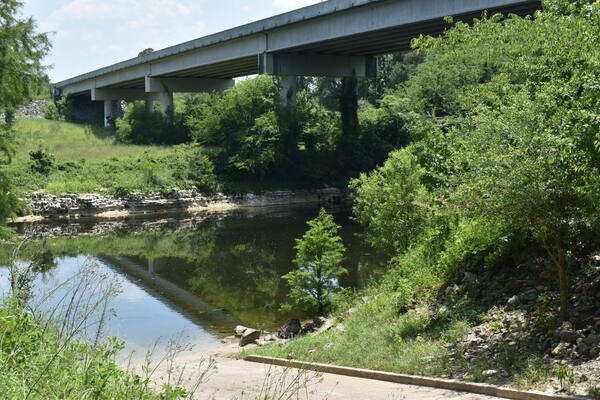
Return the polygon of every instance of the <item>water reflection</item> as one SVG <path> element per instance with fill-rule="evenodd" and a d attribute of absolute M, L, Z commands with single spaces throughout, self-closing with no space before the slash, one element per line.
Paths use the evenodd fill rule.
<path fill-rule="evenodd" d="M 295 239 L 301 236 L 306 229 L 306 221 L 316 216 L 318 209 L 275 210 L 258 214 L 243 211 L 182 221 L 146 224 L 145 229 L 131 228 L 139 225 L 139 221 L 104 235 L 80 235 L 73 237 L 59 237 L 25 246 L 21 257 L 32 258 L 41 251 L 57 265 L 37 283 L 43 287 L 49 287 L 74 272 L 76 267 L 90 257 L 113 277 L 123 281 L 123 290 L 112 305 L 117 315 L 107 327 L 106 334 L 120 337 L 134 347 L 145 348 L 159 337 L 171 337 L 182 332 L 200 347 L 214 346 L 219 338 L 230 335 L 234 326 L 240 324 L 271 330 L 281 325 L 288 318 L 298 314 L 281 312 L 280 307 L 289 289 L 281 276 L 293 269 Z M 364 248 L 357 237 L 358 227 L 343 213 L 338 213 L 335 221 L 342 225 L 341 235 L 348 250 L 345 265 L 350 273 L 341 279 L 342 286 L 363 286 L 379 265 L 379 259 Z M 0 282 L 6 282 L 6 271 L 0 270 Z"/>

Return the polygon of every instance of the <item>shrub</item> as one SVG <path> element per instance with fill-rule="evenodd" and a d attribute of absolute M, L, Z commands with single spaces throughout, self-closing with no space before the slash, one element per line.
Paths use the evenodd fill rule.
<path fill-rule="evenodd" d="M 163 113 L 157 110 L 147 110 L 144 101 L 137 101 L 128 104 L 124 118 L 116 120 L 116 138 L 119 143 L 142 144 L 175 144 L 184 142 L 188 139 L 184 130 L 176 121 L 174 122 L 164 116 Z"/>
<path fill-rule="evenodd" d="M 4 122 L 9 126 L 10 126 L 14 123 L 15 119 L 16 110 L 12 107 L 5 107 L 4 114 Z"/>
<path fill-rule="evenodd" d="M 263 178 L 271 172 L 278 159 L 281 142 L 279 119 L 279 90 L 273 78 L 268 76 L 259 77 L 241 82 L 221 96 L 212 95 L 196 103 L 189 103 L 185 123 L 193 137 L 202 145 L 222 148 L 218 159 L 214 160 L 216 165 L 223 170 L 235 174 Z"/>
<path fill-rule="evenodd" d="M 205 152 L 203 148 L 197 145 L 192 145 L 187 148 L 186 154 L 187 168 L 187 177 L 201 192 L 210 193 L 217 191 L 217 178 L 214 172 L 214 165 Z"/>
<path fill-rule="evenodd" d="M 29 153 L 32 163 L 30 168 L 33 172 L 38 173 L 44 175 L 48 175 L 55 167 L 55 158 L 53 154 L 47 151 L 42 149 L 38 149 L 37 151 L 32 151 Z"/>
<path fill-rule="evenodd" d="M 308 222 L 309 229 L 305 233 L 301 239 L 297 239 L 296 249 L 297 253 L 294 263 L 299 268 L 283 276 L 287 281 L 291 289 L 289 297 L 293 305 L 303 310 L 322 315 L 331 304 L 331 295 L 339 289 L 338 279 L 341 275 L 346 274 L 347 270 L 342 265 L 345 248 L 338 234 L 339 226 L 334 222 L 333 217 L 321 209 L 318 216 L 314 219 Z"/>
<path fill-rule="evenodd" d="M 58 121 L 62 119 L 62 118 L 58 110 L 58 108 L 54 102 L 50 102 L 46 104 L 46 105 L 43 112 L 43 117 L 48 120 L 53 120 Z"/>
<path fill-rule="evenodd" d="M 354 204 L 355 219 L 366 228 L 365 238 L 372 247 L 391 253 L 406 251 L 422 233 L 426 225 L 429 213 L 428 208 L 428 194 L 425 186 L 421 183 L 422 169 L 418 164 L 416 158 L 407 150 L 400 150 L 393 153 L 382 167 L 368 174 L 362 174 L 359 178 L 352 181 L 350 187 L 356 191 L 356 198 Z"/>
<path fill-rule="evenodd" d="M 416 69 L 415 75 L 382 100 L 396 115 L 405 116 L 413 142 L 407 151 L 413 154 L 413 165 L 399 163 L 395 152 L 382 168 L 354 182 L 358 197 L 355 207 L 358 221 L 366 226 L 366 237 L 372 245 L 412 253 L 411 245 L 420 232 L 438 229 L 436 222 L 414 213 L 416 204 L 428 202 L 412 194 L 427 189 L 440 212 L 459 221 L 445 235 L 439 260 L 415 266 L 450 271 L 458 265 L 469 268 L 492 265 L 505 255 L 532 238 L 556 268 L 560 282 L 562 318 L 568 318 L 567 259 L 575 260 L 597 244 L 598 214 L 595 206 L 600 198 L 600 125 L 597 114 L 600 98 L 596 75 L 600 32 L 600 5 L 583 1 L 573 8 L 566 2 L 558 0 L 552 3 L 555 11 L 539 14 L 535 20 L 517 17 L 485 16 L 471 25 L 459 23 L 440 38 L 421 38 L 415 42 L 424 60 Z M 402 279 L 408 276 L 409 265 L 404 265 Z"/>
<path fill-rule="evenodd" d="M 73 121 L 74 117 L 74 113 L 73 108 L 72 99 L 69 95 L 61 97 L 60 99 L 47 103 L 44 109 L 43 114 L 44 118 L 49 120 L 62 121 Z"/>

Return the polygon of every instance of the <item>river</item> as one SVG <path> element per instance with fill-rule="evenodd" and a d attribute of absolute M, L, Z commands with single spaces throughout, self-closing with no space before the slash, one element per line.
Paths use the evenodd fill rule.
<path fill-rule="evenodd" d="M 68 297 L 75 287 L 73 283 L 59 286 L 84 270 L 92 270 L 92 283 L 118 283 L 119 290 L 109 301 L 110 317 L 103 321 L 102 337 L 115 336 L 125 341 L 127 351 L 142 353 L 156 345 L 159 353 L 169 339 L 175 339 L 201 350 L 218 346 L 223 338 L 231 335 L 237 324 L 273 331 L 291 317 L 304 317 L 300 312 L 283 312 L 280 308 L 285 301 L 288 288 L 281 276 L 293 269 L 295 239 L 301 237 L 306 228 L 306 222 L 318 214 L 317 207 L 290 207 L 232 211 L 224 213 L 164 218 L 136 218 L 126 221 L 71 221 L 49 224 L 44 227 L 55 237 L 35 240 L 23 246 L 19 256 L 22 265 L 33 259 L 43 259 L 46 265 L 34 280 L 36 298 L 49 298 L 37 308 L 43 311 L 52 309 L 60 299 Z M 348 216 L 348 212 L 334 212 L 336 222 L 342 226 L 341 233 L 347 251 L 344 263 L 349 273 L 341 278 L 340 286 L 358 288 L 364 286 L 381 266 L 381 260 L 362 244 L 358 236 L 359 228 Z M 0 290 L 5 296 L 9 289 L 8 268 L 0 268 Z M 32 225 L 18 227 L 21 232 L 31 229 Z M 4 248 L 3 258 L 5 264 L 9 250 Z M 97 292 L 91 291 L 90 297 L 99 296 Z M 43 297 L 51 291 L 53 296 Z"/>

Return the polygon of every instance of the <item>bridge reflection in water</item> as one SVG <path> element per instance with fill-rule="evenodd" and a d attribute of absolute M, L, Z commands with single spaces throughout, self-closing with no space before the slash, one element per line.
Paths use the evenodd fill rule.
<path fill-rule="evenodd" d="M 133 219 L 101 235 L 94 235 L 105 227 L 91 221 L 68 221 L 36 226 L 40 232 L 66 232 L 70 236 L 57 236 L 24 246 L 22 258 L 34 255 L 42 244 L 57 265 L 35 283 L 42 290 L 49 290 L 73 276 L 86 264 L 98 264 L 95 268 L 109 279 L 122 281 L 122 291 L 110 304 L 116 315 L 106 322 L 104 336 L 116 336 L 126 341 L 129 350 L 145 351 L 159 338 L 167 340 L 175 336 L 183 336 L 198 349 L 215 347 L 223 337 L 231 335 L 236 324 L 273 331 L 291 317 L 300 317 L 299 312 L 282 312 L 281 307 L 289 290 L 281 277 L 293 268 L 295 239 L 301 236 L 307 228 L 306 222 L 316 216 L 319 207 L 306 208 L 266 209 L 259 212 L 242 211 L 209 216 L 173 218 L 158 220 Z M 345 287 L 360 287 L 367 283 L 372 273 L 379 268 L 382 259 L 362 246 L 358 237 L 358 226 L 351 221 L 346 213 L 338 211 L 335 216 L 337 222 L 342 225 L 341 235 L 347 248 L 344 264 L 350 273 L 339 281 Z M 0 268 L 0 290 L 8 282 L 6 268 Z M 32 227 L 20 226 L 20 231 L 25 232 Z M 57 297 L 68 293 L 58 291 Z"/>
<path fill-rule="evenodd" d="M 162 303 L 173 311 L 199 326 L 215 337 L 222 337 L 230 335 L 236 325 L 242 323 L 233 317 L 225 310 L 207 303 L 194 294 L 157 274 L 160 268 L 166 266 L 163 260 L 148 259 L 145 264 L 140 260 L 133 257 L 121 256 L 96 256 L 99 260 L 133 284 L 142 289 L 148 294 Z"/>

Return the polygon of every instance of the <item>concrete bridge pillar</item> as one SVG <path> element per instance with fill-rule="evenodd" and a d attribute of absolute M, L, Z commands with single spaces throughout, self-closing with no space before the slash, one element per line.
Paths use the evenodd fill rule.
<path fill-rule="evenodd" d="M 174 113 L 174 109 L 173 92 L 166 91 L 159 93 L 159 97 L 162 108 L 162 113 L 167 119 L 172 121 Z"/>
<path fill-rule="evenodd" d="M 154 104 L 153 100 L 145 100 L 145 110 L 148 112 L 152 112 L 154 108 Z"/>
<path fill-rule="evenodd" d="M 297 104 L 297 96 L 296 98 L 298 88 L 297 77 L 293 75 L 281 76 L 280 87 L 280 96 L 285 105 L 294 106 Z"/>
<path fill-rule="evenodd" d="M 113 115 L 114 107 L 114 100 L 104 100 L 104 126 L 107 128 L 111 126 L 108 120 L 108 117 L 115 118 Z"/>

